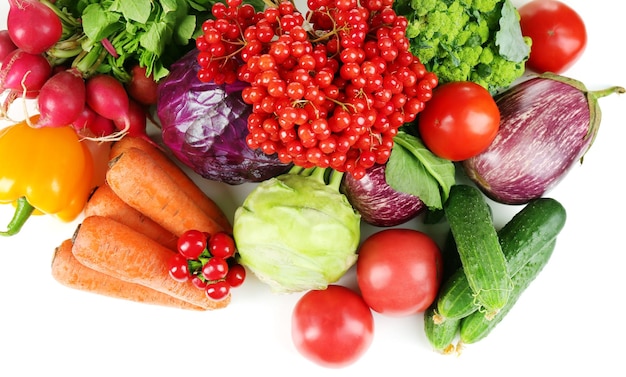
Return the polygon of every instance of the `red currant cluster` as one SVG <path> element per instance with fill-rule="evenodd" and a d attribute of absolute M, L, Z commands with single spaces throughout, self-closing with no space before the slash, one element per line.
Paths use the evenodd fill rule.
<path fill-rule="evenodd" d="M 251 84 L 242 91 L 242 100 L 252 105 L 253 111 L 248 120 L 247 145 L 253 149 L 260 149 L 267 154 L 277 154 L 281 161 L 304 167 L 330 167 L 341 172 L 349 172 L 359 180 L 374 163 L 383 164 L 388 160 L 398 128 L 405 123 L 413 121 L 430 98 L 439 81 L 409 50 L 409 41 L 405 34 L 408 19 L 396 14 L 392 7 L 392 0 L 309 0 L 306 20 L 291 1 L 283 0 L 261 12 L 255 12 L 249 4 L 242 4 L 242 0 L 227 0 L 226 4 L 217 2 L 212 10 L 214 18 L 203 24 L 203 35 L 197 38 L 199 70 L 198 76 L 202 81 L 231 82 L 237 79 Z"/>
<path fill-rule="evenodd" d="M 208 237 L 206 233 L 196 230 L 188 230 L 178 238 L 178 253 L 174 254 L 170 261 L 169 274 L 174 280 L 182 282 L 190 280 L 197 288 L 205 290 L 207 297 L 214 300 L 220 300 L 227 297 L 231 288 L 240 286 L 245 279 L 246 273 L 245 268 L 235 260 L 236 249 L 234 240 L 230 235 L 220 232 Z"/>

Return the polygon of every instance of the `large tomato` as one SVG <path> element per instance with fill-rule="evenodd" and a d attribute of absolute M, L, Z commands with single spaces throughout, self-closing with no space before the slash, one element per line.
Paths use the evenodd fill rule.
<path fill-rule="evenodd" d="M 442 257 L 439 247 L 430 236 L 417 230 L 396 228 L 391 228 L 377 232 L 370 236 L 364 241 L 359 249 L 359 256 L 356 267 L 357 280 L 363 299 L 373 310 L 387 316 L 406 316 L 422 312 L 428 308 L 436 298 L 442 280 Z"/>
<path fill-rule="evenodd" d="M 568 69 L 582 54 L 587 44 L 587 34 L 585 25 L 579 14 L 569 6 L 559 1 L 553 0 L 534 0 L 525 4 L 518 9 L 520 16 L 520 24 L 523 35 L 532 38 L 532 46 L 530 56 L 526 66 L 531 70 L 541 73 L 546 72 L 561 73 Z"/>
<path fill-rule="evenodd" d="M 292 314 L 292 339 L 297 350 L 307 358 L 322 366 L 336 368 L 344 367 L 351 364 L 360 358 L 369 347 L 373 339 L 374 322 L 371 310 L 359 295 L 350 289 L 339 285 L 329 285 L 326 289 L 309 291 L 300 298 L 296 305 Z"/>
<path fill-rule="evenodd" d="M 485 150 L 494 139 L 499 129 L 500 119 L 500 113 L 494 99 L 487 89 L 473 82 L 452 82 L 441 85 L 433 91 L 433 95 L 419 116 L 418 125 L 421 138 L 426 146 L 437 156 L 453 161 L 461 161 L 474 156 Z"/>

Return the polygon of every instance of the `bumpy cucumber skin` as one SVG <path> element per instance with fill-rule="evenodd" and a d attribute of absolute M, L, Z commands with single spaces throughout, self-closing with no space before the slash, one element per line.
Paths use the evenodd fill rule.
<path fill-rule="evenodd" d="M 448 199 L 443 207 L 448 223 L 453 234 L 466 276 L 477 302 L 490 313 L 496 313 L 506 305 L 512 287 L 512 283 L 507 265 L 491 215 L 489 207 L 481 191 L 473 186 L 458 184 L 451 188 Z"/>
<path fill-rule="evenodd" d="M 473 291 L 469 285 L 468 281 L 463 269 L 459 268 L 455 273 L 448 278 L 440 288 L 440 292 L 436 301 L 438 312 L 443 321 L 453 320 L 457 320 L 471 314 L 480 307 L 474 298 Z"/>
<path fill-rule="evenodd" d="M 502 249 L 507 261 L 510 275 L 514 275 L 539 251 L 549 242 L 556 238 L 565 225 L 566 219 L 566 211 L 560 202 L 552 198 L 538 198 L 530 202 L 519 212 L 511 219 L 509 223 L 498 232 L 500 239 L 507 242 L 502 242 Z M 516 254 L 515 250 L 522 250 Z"/>
<path fill-rule="evenodd" d="M 430 306 L 424 313 L 424 328 L 427 339 L 433 348 L 437 351 L 444 354 L 448 354 L 455 350 L 454 341 L 459 332 L 461 320 L 447 320 L 442 322 L 436 321 L 437 315 L 435 306 Z"/>
<path fill-rule="evenodd" d="M 513 217 L 498 233 L 502 250 L 507 260 L 509 274 L 513 276 L 540 251 L 545 245 L 554 240 L 564 227 L 566 220 L 566 212 L 561 203 L 552 198 L 538 198 L 531 201 L 517 213 Z M 447 319 L 459 319 L 469 315 L 478 309 L 473 294 L 462 269 L 458 269 L 442 286 L 437 301 L 437 309 L 440 315 Z"/>
<path fill-rule="evenodd" d="M 555 248 L 556 242 L 556 238 L 547 245 L 513 276 L 514 287 L 507 303 L 490 321 L 478 311 L 460 320 L 461 324 L 460 331 L 460 343 L 467 344 L 475 343 L 486 337 L 514 306 L 521 295 L 542 270 L 548 262 Z"/>

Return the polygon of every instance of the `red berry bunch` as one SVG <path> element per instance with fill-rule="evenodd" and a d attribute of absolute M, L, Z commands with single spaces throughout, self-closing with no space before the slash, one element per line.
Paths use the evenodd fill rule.
<path fill-rule="evenodd" d="M 174 254 L 170 260 L 169 269 L 170 277 L 177 281 L 184 282 L 190 280 L 197 288 L 205 290 L 207 297 L 214 300 L 221 300 L 227 297 L 231 288 L 240 286 L 244 282 L 246 274 L 245 268 L 235 260 L 236 249 L 234 240 L 231 236 L 221 231 L 210 236 L 205 233 L 197 230 L 188 230 L 178 238 L 178 253 Z"/>
<path fill-rule="evenodd" d="M 260 149 L 267 154 L 277 154 L 281 161 L 307 168 L 315 166 L 350 173 L 359 180 L 370 166 L 387 162 L 399 127 L 414 120 L 430 98 L 439 81 L 409 50 L 409 41 L 405 34 L 408 21 L 394 12 L 391 0 L 308 0 L 308 12 L 305 18 L 290 0 L 283 0 L 259 13 L 240 0 L 228 0 L 224 3 L 216 3 L 212 10 L 214 18 L 203 24 L 203 35 L 197 38 L 199 77 L 202 81 L 231 82 L 237 79 L 251 84 L 242 91 L 242 99 L 253 107 L 248 121 L 247 145 L 253 149 Z"/>

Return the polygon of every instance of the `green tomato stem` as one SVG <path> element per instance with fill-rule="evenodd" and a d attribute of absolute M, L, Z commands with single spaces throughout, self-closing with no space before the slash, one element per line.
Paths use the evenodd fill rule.
<path fill-rule="evenodd" d="M 7 227 L 7 230 L 0 232 L 0 236 L 11 236 L 17 234 L 34 211 L 35 208 L 31 205 L 25 197 L 20 197 L 17 201 L 16 209 L 12 218 Z"/>

